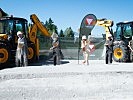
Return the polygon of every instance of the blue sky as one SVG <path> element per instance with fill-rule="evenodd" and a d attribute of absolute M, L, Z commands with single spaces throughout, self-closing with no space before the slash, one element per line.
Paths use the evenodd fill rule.
<path fill-rule="evenodd" d="M 82 20 L 85 15 L 90 14 L 95 14 L 98 19 L 102 18 L 106 18 L 114 21 L 114 24 L 118 23 L 116 22 L 125 21 L 129 21 L 133 20 L 133 12 L 132 14 L 133 8 L 133 1 L 131 0 L 0 0 L 0 7 L 6 12 L 10 15 L 14 15 L 14 16 L 26 18 L 29 22 L 30 24 L 30 15 L 34 13 L 38 16 L 41 21 L 44 22 L 50 18 L 53 20 L 55 25 L 57 25 L 58 29 L 59 32 L 61 28 L 63 31 L 68 27 L 72 27 L 72 29 L 76 32 L 78 32 L 78 27 L 79 29 Z M 97 34 L 97 36 L 100 36 L 104 31 L 105 30 L 101 27 L 95 27 L 92 32 L 92 35 Z M 115 25 L 113 27 L 113 29 L 115 29 Z"/>

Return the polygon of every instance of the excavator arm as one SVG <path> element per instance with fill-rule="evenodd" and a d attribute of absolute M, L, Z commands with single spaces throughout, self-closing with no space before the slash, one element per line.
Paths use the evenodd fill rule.
<path fill-rule="evenodd" d="M 49 37 L 51 37 L 50 33 L 48 31 L 44 25 L 43 25 L 35 14 L 32 14 L 30 17 L 30 18 L 33 23 L 34 24 L 30 27 L 29 32 L 29 38 L 32 43 L 34 43 L 35 47 L 36 56 L 39 57 L 39 39 L 37 37 L 37 30 L 40 30 L 43 35 Z M 31 51 L 33 51 L 32 49 Z M 29 50 L 30 50 L 30 49 L 29 48 Z"/>
<path fill-rule="evenodd" d="M 43 35 L 48 37 L 52 36 L 50 34 L 44 25 L 43 25 L 35 14 L 32 14 L 30 17 L 30 18 L 33 23 L 33 24 L 29 33 L 29 35 L 30 39 L 33 43 L 35 38 L 36 40 L 36 36 L 37 30 L 40 30 Z"/>
<path fill-rule="evenodd" d="M 112 20 L 100 19 L 99 20 L 98 18 L 97 23 L 96 25 L 104 27 L 106 34 L 106 39 L 108 39 L 107 36 L 108 38 L 108 34 L 112 34 L 112 30 L 113 22 Z"/>

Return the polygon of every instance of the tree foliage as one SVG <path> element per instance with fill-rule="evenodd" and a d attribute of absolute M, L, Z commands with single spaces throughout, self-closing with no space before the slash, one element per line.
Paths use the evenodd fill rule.
<path fill-rule="evenodd" d="M 65 37 L 64 36 L 63 30 L 60 30 L 59 36 L 61 37 Z"/>
<path fill-rule="evenodd" d="M 74 39 L 74 33 L 72 29 L 71 28 L 70 26 L 69 28 L 67 28 L 64 32 L 65 37 L 73 37 Z"/>
<path fill-rule="evenodd" d="M 54 32 L 58 34 L 58 29 L 56 25 L 55 25 L 53 20 L 50 18 L 48 18 L 50 19 L 46 21 L 44 25 L 48 30 L 51 35 L 53 32 Z M 74 33 L 71 27 L 67 28 L 65 28 L 67 29 L 63 32 L 62 28 L 59 33 L 59 36 L 62 37 L 73 37 L 74 39 Z"/>
<path fill-rule="evenodd" d="M 49 20 L 45 22 L 45 26 L 48 30 L 50 34 L 51 33 L 52 35 L 53 31 L 58 34 L 57 27 L 54 23 L 52 19 L 50 17 Z"/>

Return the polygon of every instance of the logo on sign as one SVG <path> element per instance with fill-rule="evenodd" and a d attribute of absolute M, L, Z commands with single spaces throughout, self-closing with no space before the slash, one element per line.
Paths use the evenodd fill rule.
<path fill-rule="evenodd" d="M 86 24 L 87 26 L 92 24 L 93 19 L 87 18 L 86 19 Z"/>
<path fill-rule="evenodd" d="M 85 23 L 86 27 L 91 28 L 93 27 L 93 18 L 86 17 L 88 18 L 85 19 Z"/>

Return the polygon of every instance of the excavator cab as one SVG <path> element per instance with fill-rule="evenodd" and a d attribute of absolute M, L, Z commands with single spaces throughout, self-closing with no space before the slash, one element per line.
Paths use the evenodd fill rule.
<path fill-rule="evenodd" d="M 8 17 L 2 17 L 4 18 L 0 18 L 0 36 L 2 39 L 2 36 L 5 36 L 5 39 L 8 39 L 10 42 L 15 41 L 12 43 L 17 43 L 16 39 L 17 37 L 17 33 L 18 31 L 22 31 L 24 34 L 24 35 L 28 34 L 27 29 L 28 28 L 27 25 L 27 20 L 22 18 Z"/>
<path fill-rule="evenodd" d="M 28 58 L 29 62 L 33 62 L 31 61 L 35 60 L 35 54 L 36 56 L 35 49 L 35 45 L 32 41 L 31 42 L 29 38 L 28 27 L 28 22 L 27 20 L 23 18 L 11 17 L 4 17 L 0 18 L 0 65 L 4 65 L 4 67 L 6 63 L 8 66 L 8 63 L 14 61 L 16 52 L 17 44 L 18 36 L 17 38 L 17 33 L 18 31 L 22 31 L 26 38 L 27 38 L 28 50 L 29 51 L 28 54 Z"/>
<path fill-rule="evenodd" d="M 0 20 L 0 65 L 4 65 L 9 63 L 7 62 L 9 62 L 14 59 L 15 59 L 16 50 L 17 46 L 17 38 L 18 40 L 17 33 L 18 31 L 22 31 L 27 38 L 28 31 L 27 22 L 27 20 L 26 19 L 14 17 L 1 17 Z"/>
<path fill-rule="evenodd" d="M 133 32 L 133 22 L 119 22 L 121 23 L 117 23 L 117 26 L 116 31 L 114 35 L 116 37 L 113 37 L 117 40 L 126 40 L 126 38 L 129 42 L 132 38 Z"/>

